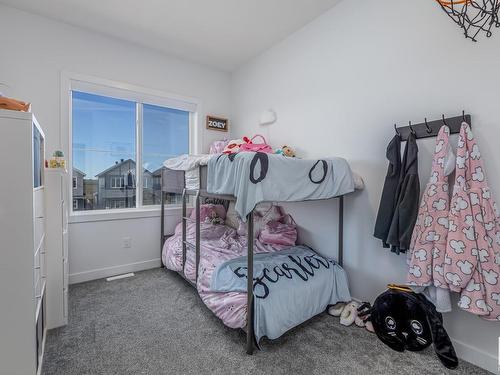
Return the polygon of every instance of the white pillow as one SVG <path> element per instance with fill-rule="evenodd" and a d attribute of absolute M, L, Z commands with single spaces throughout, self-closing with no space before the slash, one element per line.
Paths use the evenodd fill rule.
<path fill-rule="evenodd" d="M 239 217 L 236 211 L 235 210 L 235 201 L 230 201 L 228 209 L 226 213 L 225 224 L 230 227 L 231 227 L 236 230 L 238 229 L 239 225 Z"/>
<path fill-rule="evenodd" d="M 258 238 L 261 231 L 264 227 L 269 221 L 279 221 L 283 215 L 281 207 L 273 204 L 274 203 L 260 203 L 254 210 L 254 238 Z M 239 224 L 237 232 L 240 236 L 246 236 L 247 232 L 247 223 L 239 219 Z"/>

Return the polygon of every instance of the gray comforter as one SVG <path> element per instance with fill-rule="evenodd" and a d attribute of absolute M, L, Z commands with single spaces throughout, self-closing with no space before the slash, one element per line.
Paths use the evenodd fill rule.
<path fill-rule="evenodd" d="M 283 251 L 272 253 L 262 253 L 254 255 L 254 329 L 257 342 L 264 336 L 275 340 L 288 330 L 325 311 L 327 307 L 340 301 L 346 302 L 351 300 L 345 271 L 335 261 L 324 258 L 305 246 L 297 246 Z M 211 282 L 211 290 L 217 292 L 247 292 L 247 256 L 229 260 L 218 266 L 214 272 Z"/>
<path fill-rule="evenodd" d="M 209 161 L 208 166 L 207 189 L 209 193 L 232 195 L 236 197 L 235 209 L 245 222 L 247 216 L 260 201 L 277 202 L 325 199 L 343 195 L 354 191 L 354 182 L 351 170 L 346 160 L 341 158 L 331 158 L 320 160 L 311 160 L 285 157 L 281 155 L 247 152 L 242 152 L 237 154 L 212 157 Z"/>

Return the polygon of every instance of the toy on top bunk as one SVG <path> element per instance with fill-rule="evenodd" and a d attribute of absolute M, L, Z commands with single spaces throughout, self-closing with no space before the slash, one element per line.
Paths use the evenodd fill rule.
<path fill-rule="evenodd" d="M 260 152 L 272 154 L 277 154 L 282 155 L 288 157 L 296 157 L 294 150 L 290 147 L 285 145 L 275 151 L 267 142 L 265 138 L 261 135 L 258 134 L 251 138 L 245 136 L 240 139 L 235 139 L 228 142 L 223 149 L 222 153 L 227 154 L 233 154 L 237 153 L 241 151 L 254 152 Z M 260 142 L 255 142 L 259 138 Z M 215 143 L 213 144 L 214 148 L 215 148 Z"/>
<path fill-rule="evenodd" d="M 280 148 L 282 149 L 277 149 L 275 152 L 275 154 L 279 154 L 284 156 L 287 157 L 296 157 L 295 151 L 290 147 L 286 145 L 284 145 Z"/>

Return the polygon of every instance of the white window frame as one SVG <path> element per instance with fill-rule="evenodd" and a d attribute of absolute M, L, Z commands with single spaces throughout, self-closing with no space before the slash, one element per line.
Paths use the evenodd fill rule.
<path fill-rule="evenodd" d="M 111 179 L 110 188 L 115 189 L 119 189 L 125 187 L 125 180 L 124 176 L 111 176 Z M 120 181 L 119 182 L 118 186 L 116 186 L 116 181 Z"/>
<path fill-rule="evenodd" d="M 156 216 L 159 215 L 160 205 L 142 205 L 143 197 L 143 174 L 139 173 L 142 169 L 142 134 L 143 130 L 142 113 L 143 104 L 149 104 L 164 107 L 189 111 L 189 153 L 201 153 L 201 141 L 202 129 L 198 124 L 202 124 L 201 117 L 202 102 L 198 99 L 146 88 L 130 84 L 64 71 L 61 74 L 61 120 L 60 139 L 61 149 L 65 150 L 68 156 L 69 176 L 71 182 L 73 177 L 72 150 L 72 91 L 78 91 L 132 101 L 136 102 L 136 167 L 138 171 L 135 182 L 136 194 L 136 207 L 132 208 L 76 211 L 70 206 L 70 222 L 80 222 Z M 180 205 L 172 205 L 165 210 L 179 210 Z M 73 198 L 72 184 L 69 192 Z"/>
<path fill-rule="evenodd" d="M 79 209 L 78 208 L 78 200 L 73 198 L 73 210 Z"/>
<path fill-rule="evenodd" d="M 72 182 L 73 190 L 76 190 L 78 187 L 77 181 L 77 177 L 73 176 L 72 178 Z"/>

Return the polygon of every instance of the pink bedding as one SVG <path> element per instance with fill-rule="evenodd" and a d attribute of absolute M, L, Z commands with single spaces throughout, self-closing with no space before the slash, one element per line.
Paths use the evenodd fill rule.
<path fill-rule="evenodd" d="M 242 328 L 246 326 L 247 294 L 238 292 L 210 292 L 210 285 L 213 272 L 218 265 L 230 259 L 247 255 L 247 245 L 246 236 L 239 236 L 233 228 L 223 225 L 216 225 L 201 223 L 201 232 L 200 265 L 197 287 L 198 292 L 206 306 L 216 314 L 229 328 Z M 168 269 L 181 272 L 182 264 L 182 225 L 178 224 L 174 235 L 165 242 L 162 255 L 163 262 Z M 188 246 L 185 273 L 186 277 L 194 283 L 196 278 L 195 265 L 195 248 Z M 254 251 L 256 253 L 280 251 L 287 246 L 262 244 L 259 240 L 255 240 Z M 187 242 L 195 244 L 195 223 L 187 223 Z"/>

